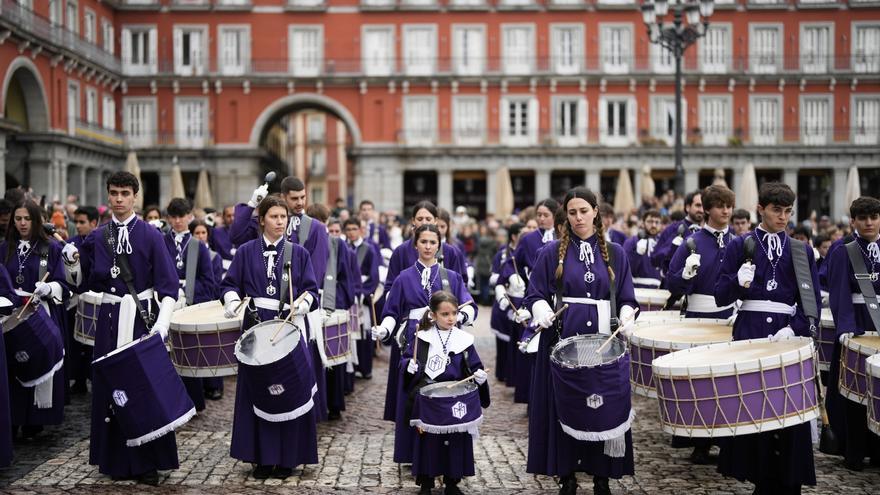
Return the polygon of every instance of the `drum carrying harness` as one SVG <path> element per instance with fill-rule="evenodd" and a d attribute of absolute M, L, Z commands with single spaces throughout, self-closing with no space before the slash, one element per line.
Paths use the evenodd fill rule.
<path fill-rule="evenodd" d="M 329 243 L 329 256 L 323 286 L 322 303 L 321 308 L 331 312 L 336 310 L 337 293 L 338 258 L 340 245 L 342 241 L 338 238 L 332 237 Z"/>
<path fill-rule="evenodd" d="M 187 244 L 186 268 L 184 294 L 186 299 L 186 304 L 190 305 L 194 303 L 195 284 L 197 268 L 198 268 L 199 242 L 191 236 Z"/>
<path fill-rule="evenodd" d="M 860 291 L 865 300 L 867 309 L 875 329 L 880 332 L 880 305 L 877 304 L 877 295 L 874 289 L 870 274 L 867 272 L 867 268 L 860 248 L 857 243 L 858 241 L 855 239 L 845 244 L 851 266 Z"/>
<path fill-rule="evenodd" d="M 792 252 L 792 260 L 799 292 L 800 300 L 803 311 L 809 322 L 811 335 L 815 338 L 817 330 L 816 323 L 819 317 L 819 314 L 815 296 L 811 267 L 806 252 L 807 247 L 805 243 L 793 238 L 789 238 Z"/>

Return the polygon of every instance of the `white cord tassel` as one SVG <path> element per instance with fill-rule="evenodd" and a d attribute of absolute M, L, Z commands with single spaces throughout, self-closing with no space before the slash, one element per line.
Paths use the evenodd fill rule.
<path fill-rule="evenodd" d="M 868 244 L 867 249 L 869 256 L 872 260 L 872 261 L 876 263 L 880 263 L 880 247 L 877 242 L 872 242 Z"/>
<path fill-rule="evenodd" d="M 766 233 L 764 235 L 764 240 L 768 247 L 767 252 L 768 260 L 773 261 L 775 253 L 776 258 L 781 258 L 783 250 L 783 247 L 778 235 L 774 234 Z"/>
<path fill-rule="evenodd" d="M 580 241 L 579 257 L 580 261 L 590 264 L 594 264 L 594 254 L 592 246 L 589 242 L 585 241 Z"/>
<path fill-rule="evenodd" d="M 609 440 L 604 440 L 604 446 L 603 453 L 609 457 L 618 458 L 624 457 L 626 450 L 625 434 Z"/>

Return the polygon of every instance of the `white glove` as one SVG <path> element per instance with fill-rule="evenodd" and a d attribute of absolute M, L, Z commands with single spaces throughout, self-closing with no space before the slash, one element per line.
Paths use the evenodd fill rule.
<path fill-rule="evenodd" d="M 741 287 L 748 288 L 751 284 L 754 279 L 755 272 L 756 270 L 756 266 L 749 262 L 745 262 L 737 272 L 738 282 Z"/>
<path fill-rule="evenodd" d="M 506 296 L 506 289 L 501 285 L 495 285 L 495 299 L 499 306 L 502 311 L 505 311 L 509 306 L 508 298 L 504 296 Z"/>
<path fill-rule="evenodd" d="M 384 340 L 390 335 L 390 331 L 384 327 L 380 325 L 376 325 L 371 328 L 371 333 L 374 340 Z"/>
<path fill-rule="evenodd" d="M 683 237 L 681 236 L 677 236 L 672 240 L 672 244 L 675 246 L 679 246 L 681 245 L 683 241 Z"/>
<path fill-rule="evenodd" d="M 62 250 L 62 255 L 64 259 L 65 263 L 70 265 L 75 264 L 78 260 L 78 250 L 75 245 L 71 243 L 66 243 Z"/>
<path fill-rule="evenodd" d="M 641 239 L 637 242 L 636 246 L 636 250 L 637 254 L 641 255 L 645 255 L 647 253 L 648 247 L 648 240 L 647 238 L 645 239 Z"/>
<path fill-rule="evenodd" d="M 45 298 L 50 295 L 52 290 L 50 284 L 45 282 L 39 281 L 35 283 L 34 293 L 33 291 L 34 296 L 41 298 Z"/>
<path fill-rule="evenodd" d="M 254 190 L 251 198 L 247 204 L 252 208 L 256 208 L 259 204 L 268 194 L 268 184 L 263 184 L 258 187 Z"/>
<path fill-rule="evenodd" d="M 696 276 L 700 266 L 700 262 L 701 256 L 696 253 L 692 253 L 686 260 L 682 275 L 682 279 L 689 280 Z"/>
<path fill-rule="evenodd" d="M 467 324 L 469 320 L 468 315 L 467 313 L 463 311 L 459 311 L 457 319 L 457 322 L 458 326 L 462 327 L 467 326 Z"/>
<path fill-rule="evenodd" d="M 293 310 L 294 316 L 300 316 L 305 315 L 308 313 L 311 306 L 311 297 L 307 295 L 307 296 L 303 298 L 298 302 Z"/>
<path fill-rule="evenodd" d="M 513 320 L 518 324 L 523 324 L 532 318 L 532 316 L 528 309 L 521 307 L 514 314 Z"/>
<path fill-rule="evenodd" d="M 793 329 L 789 326 L 785 326 L 772 335 L 768 335 L 771 342 L 775 342 L 795 336 Z"/>
<path fill-rule="evenodd" d="M 636 310 L 632 307 L 628 305 L 625 305 L 621 307 L 619 315 L 619 323 L 623 326 L 631 325 L 635 323 L 636 315 Z"/>
<path fill-rule="evenodd" d="M 414 359 L 410 359 L 407 366 L 407 372 L 410 374 L 415 374 L 418 370 L 418 364 L 416 360 Z"/>
<path fill-rule="evenodd" d="M 477 369 L 473 374 L 474 380 L 478 385 L 481 385 L 485 383 L 488 377 L 488 375 L 485 370 L 481 369 Z"/>
<path fill-rule="evenodd" d="M 841 334 L 838 339 L 841 344 L 844 343 L 845 340 L 849 338 L 853 338 L 854 334 L 853 332 L 848 332 Z"/>
<path fill-rule="evenodd" d="M 154 220 L 147 222 L 151 225 L 156 228 L 160 230 L 163 228 L 163 224 L 162 220 L 158 219 Z"/>
<path fill-rule="evenodd" d="M 551 310 L 551 312 L 543 314 L 542 316 L 536 318 L 534 322 L 543 329 L 546 329 L 552 326 L 556 318 L 555 314 Z"/>
<path fill-rule="evenodd" d="M 229 319 L 236 318 L 237 316 L 236 310 L 240 304 L 240 300 L 232 300 L 227 302 L 224 308 L 224 316 Z"/>
<path fill-rule="evenodd" d="M 470 289 L 474 289 L 475 287 L 475 283 L 476 279 L 475 274 L 475 270 L 473 266 L 469 265 L 467 266 L 466 267 L 466 273 L 468 277 L 468 288 Z"/>
<path fill-rule="evenodd" d="M 509 277 L 508 282 L 507 293 L 514 297 L 524 297 L 525 293 L 526 286 L 524 281 L 520 275 L 515 273 Z"/>

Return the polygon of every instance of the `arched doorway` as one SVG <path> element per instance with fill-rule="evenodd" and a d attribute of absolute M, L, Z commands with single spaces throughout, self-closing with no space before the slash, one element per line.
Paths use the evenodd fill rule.
<path fill-rule="evenodd" d="M 3 116 L 9 130 L 5 136 L 6 159 L 0 159 L 3 172 L 0 176 L 3 180 L 2 190 L 22 184 L 33 185 L 34 179 L 40 180 L 31 173 L 30 145 L 18 140 L 20 134 L 32 132 L 46 132 L 49 127 L 48 109 L 45 93 L 45 88 L 37 68 L 28 57 L 19 57 L 10 64 L 5 76 L 2 88 Z"/>

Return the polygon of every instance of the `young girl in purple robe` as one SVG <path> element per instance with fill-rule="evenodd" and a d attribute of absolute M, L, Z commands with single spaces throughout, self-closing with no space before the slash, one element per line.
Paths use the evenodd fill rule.
<path fill-rule="evenodd" d="M 564 228 L 559 240 L 553 241 L 540 251 L 532 273 L 523 306 L 534 316 L 532 323 L 543 329 L 535 338 L 539 340 L 529 404 L 529 440 L 527 472 L 560 477 L 560 494 L 574 494 L 577 489 L 576 471 L 593 475 L 594 494 L 610 494 L 609 479 L 634 474 L 631 430 L 627 429 L 624 436 L 625 447 L 622 452 L 606 449 L 608 441 L 580 441 L 562 430 L 555 407 L 554 390 L 550 369 L 550 354 L 555 344 L 562 339 L 581 334 L 611 333 L 611 316 L 616 313 L 625 331 L 634 322 L 637 305 L 628 261 L 621 246 L 606 241 L 597 208 L 599 203 L 595 194 L 586 188 L 579 187 L 568 192 L 562 206 L 567 215 Z M 557 306 L 568 303 L 569 307 L 560 317 L 562 323 L 555 327 L 554 300 Z M 615 288 L 616 307 L 611 309 L 610 294 L 612 283 Z"/>
<path fill-rule="evenodd" d="M 295 316 L 306 316 L 317 299 L 317 284 L 308 252 L 301 246 L 293 243 L 289 267 L 283 260 L 286 240 L 284 235 L 288 220 L 288 210 L 284 200 L 274 194 L 262 200 L 258 208 L 258 217 L 262 236 L 240 245 L 221 285 L 221 292 L 227 318 L 234 317 L 243 297 L 248 296 L 252 298 L 244 314 L 242 329 L 246 330 L 258 323 L 276 318 L 286 318 L 291 310 Z M 314 464 L 318 463 L 317 450 L 316 411 L 313 406 L 287 421 L 269 421 L 256 415 L 247 381 L 240 376 L 237 383 L 231 450 L 231 457 L 255 464 L 252 476 L 257 479 L 277 478 L 283 479 L 291 475 L 293 468 L 302 464 Z M 287 284 L 292 280 L 293 294 L 286 294 L 283 301 L 279 300 L 283 292 L 280 284 Z M 313 373 L 312 363 L 308 363 L 303 372 Z M 298 301 L 293 309 L 284 301 Z M 304 333 L 303 340 L 297 345 L 307 345 Z M 240 367 L 239 374 L 246 371 Z"/>
<path fill-rule="evenodd" d="M 458 315 L 458 298 L 447 290 L 433 292 L 429 304 L 429 309 L 421 319 L 412 345 L 408 345 L 401 358 L 400 368 L 405 371 L 403 379 L 408 398 L 404 415 L 408 425 L 411 420 L 421 425 L 412 444 L 412 472 L 420 489 L 420 494 L 431 494 L 435 477 L 442 476 L 446 495 L 462 493 L 457 485 L 464 476 L 474 476 L 473 436 L 482 420 L 482 414 L 464 423 L 442 427 L 426 425 L 413 416 L 413 404 L 424 385 L 440 382 L 455 382 L 472 376 L 479 388 L 480 405 L 483 409 L 489 407 L 488 375 L 474 346 L 474 336 L 455 325 Z M 472 412 L 463 416 L 468 419 L 477 415 Z"/>
<path fill-rule="evenodd" d="M 413 237 L 414 244 L 418 250 L 418 259 L 413 265 L 402 271 L 393 284 L 384 305 L 381 324 L 373 327 L 372 334 L 375 339 L 386 339 L 393 334 L 393 341 L 403 349 L 412 344 L 418 322 L 428 309 L 430 295 L 437 290 L 448 290 L 454 294 L 463 302 L 473 302 L 472 298 L 459 274 L 443 267 L 437 262 L 436 253 L 440 245 L 440 236 L 438 228 L 432 224 L 426 223 L 417 228 Z M 411 463 L 411 429 L 408 423 L 403 417 L 405 397 L 401 375 L 396 365 L 401 357 L 392 353 L 390 375 L 392 397 L 386 397 L 386 405 L 390 400 L 395 424 L 395 440 L 394 461 L 400 463 Z M 456 314 L 460 325 L 467 325 L 476 318 L 476 307 L 469 304 Z"/>

